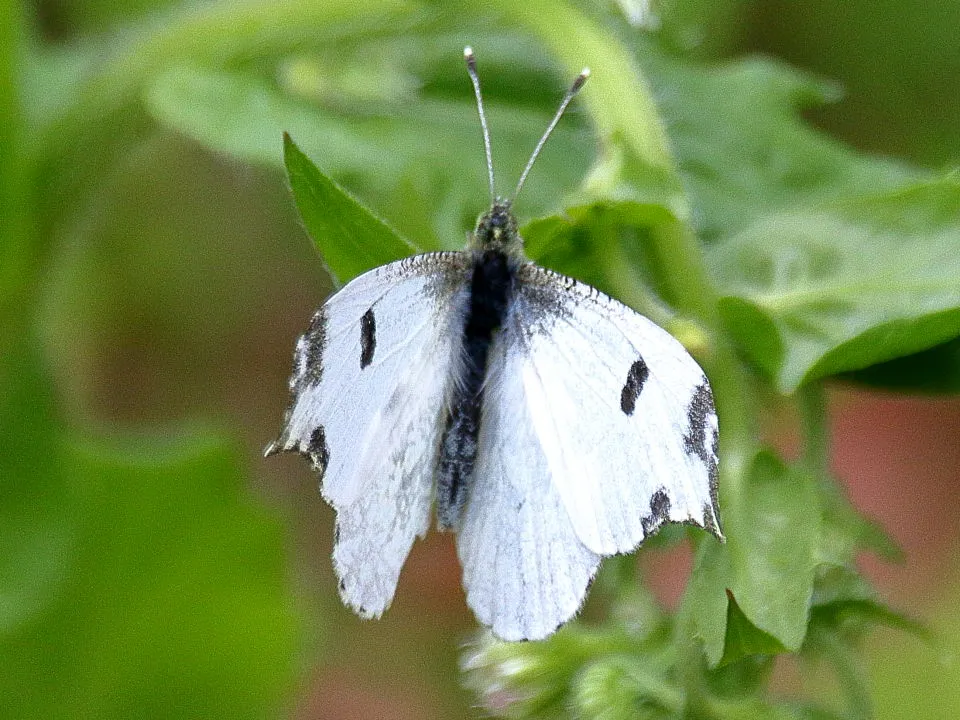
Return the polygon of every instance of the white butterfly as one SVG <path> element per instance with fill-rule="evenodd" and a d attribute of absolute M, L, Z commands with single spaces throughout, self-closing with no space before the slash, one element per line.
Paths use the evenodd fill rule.
<path fill-rule="evenodd" d="M 591 287 L 538 266 L 525 259 L 510 201 L 498 198 L 479 220 L 466 251 L 421 254 L 374 269 L 351 281 L 324 304 L 296 346 L 291 402 L 281 436 L 265 453 L 294 450 L 307 455 L 321 476 L 322 495 L 336 510 L 334 562 L 343 601 L 364 617 L 379 617 L 392 601 L 401 568 L 416 537 L 426 534 L 435 502 L 439 528 L 455 530 L 468 602 L 479 620 L 503 640 L 543 639 L 576 614 L 603 556 L 632 551 L 665 521 L 693 522 L 720 537 L 717 502 L 717 422 L 710 387 L 700 367 L 677 340 L 646 318 Z M 488 163 L 491 197 L 495 197 L 489 138 L 472 50 L 464 50 L 478 102 Z M 550 132 L 589 73 L 585 70 L 572 86 L 522 174 L 517 192 Z"/>

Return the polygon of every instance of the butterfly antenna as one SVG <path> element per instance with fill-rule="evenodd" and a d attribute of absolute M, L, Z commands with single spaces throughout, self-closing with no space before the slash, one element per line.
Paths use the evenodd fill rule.
<path fill-rule="evenodd" d="M 476 60 L 472 48 L 468 46 L 464 48 L 464 56 L 469 74 L 474 88 L 479 116 L 483 134 L 483 138 L 487 164 L 489 189 L 491 204 L 495 199 L 495 185 L 490 136 L 485 113 L 479 79 L 476 68 Z"/>
<path fill-rule="evenodd" d="M 584 68 L 567 91 L 555 115 L 537 144 L 520 177 L 513 195 L 514 201 L 524 184 L 529 173 L 547 140 L 559 122 L 567 107 L 585 83 L 590 74 L 589 68 Z"/>

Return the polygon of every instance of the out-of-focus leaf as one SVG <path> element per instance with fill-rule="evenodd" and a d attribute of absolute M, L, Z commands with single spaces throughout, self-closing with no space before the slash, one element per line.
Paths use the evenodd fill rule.
<path fill-rule="evenodd" d="M 334 279 L 345 282 L 370 269 L 402 258 L 418 251 L 318 169 L 299 149 L 289 135 L 284 135 L 284 155 L 288 176 L 297 206 L 304 223 L 321 253 Z"/>
<path fill-rule="evenodd" d="M 840 490 L 833 478 L 820 484 L 822 493 L 823 521 L 821 537 L 818 549 L 818 562 L 835 567 L 847 567 L 854 563 L 859 552 L 866 551 L 873 552 L 885 560 L 894 562 L 903 560 L 903 552 L 892 538 L 876 523 L 860 514 L 850 503 Z"/>
<path fill-rule="evenodd" d="M 763 644 L 755 637 L 744 643 L 736 627 L 731 637 L 729 628 L 730 614 L 727 592 L 732 593 L 744 618 L 788 651 L 799 650 L 806 632 L 822 522 L 816 487 L 810 475 L 790 468 L 770 452 L 762 451 L 753 459 L 743 490 L 743 504 L 726 508 L 723 516 L 727 541 L 724 545 L 705 540 L 698 550 L 693 573 L 682 603 L 682 612 L 703 644 L 708 661 L 713 667 L 724 659 L 733 661 L 743 654 L 726 655 L 725 642 L 732 638 L 753 652 Z"/>
<path fill-rule="evenodd" d="M 955 559 L 944 574 L 949 577 L 933 606 L 925 609 L 925 614 L 930 620 L 935 642 L 933 650 L 929 642 L 920 642 L 914 637 L 900 633 L 884 633 L 871 640 L 867 651 L 872 690 L 876 708 L 875 717 L 879 720 L 898 720 L 905 717 L 914 720 L 936 720 L 960 716 L 960 686 L 957 682 L 957 659 L 960 655 L 960 586 L 957 582 Z"/>
<path fill-rule="evenodd" d="M 38 343 L 21 336 L 2 344 L 3 353 L 0 357 L 0 521 L 0 639 L 18 631 L 37 617 L 56 599 L 73 555 L 74 513 L 68 501 L 63 456 L 61 426 L 54 412 L 51 392 Z M 15 658 L 5 657 L 5 665 Z"/>
<path fill-rule="evenodd" d="M 785 647 L 774 637 L 758 628 L 745 617 L 732 594 L 728 592 L 728 608 L 725 645 L 721 665 L 736 662 L 744 658 L 755 655 L 773 655 L 787 651 Z"/>
<path fill-rule="evenodd" d="M 283 160 L 281 135 L 286 132 L 334 178 L 361 194 L 420 247 L 461 249 L 466 232 L 489 203 L 479 121 L 465 70 L 461 100 L 422 97 L 406 103 L 387 102 L 375 113 L 341 114 L 283 93 L 278 87 L 253 75 L 181 66 L 158 75 L 145 93 L 148 108 L 157 120 L 210 148 L 249 161 L 278 165 Z M 556 130 L 530 175 L 517 209 L 522 216 L 557 210 L 588 168 L 593 145 L 589 133 L 575 127 L 575 117 L 567 117 Z M 549 120 L 549 113 L 501 105 L 488 97 L 487 112 L 495 147 L 500 192 L 511 186 Z"/>
<path fill-rule="evenodd" d="M 821 530 L 821 512 L 815 483 L 809 475 L 788 467 L 772 453 L 763 451 L 754 459 L 745 488 L 743 505 L 730 509 L 725 518 L 732 573 L 730 588 L 745 616 L 757 627 L 773 636 L 789 650 L 799 649 L 805 635 L 816 564 L 816 552 Z"/>
<path fill-rule="evenodd" d="M 708 242 L 721 241 L 764 216 L 833 199 L 896 188 L 921 176 L 920 171 L 892 160 L 864 156 L 811 127 L 801 118 L 799 110 L 831 99 L 836 92 L 826 84 L 774 60 L 757 58 L 741 59 L 717 66 L 689 62 L 665 54 L 646 42 L 639 48 L 641 60 L 653 84 L 658 107 L 664 118 L 686 188 L 690 194 L 699 236 Z"/>
<path fill-rule="evenodd" d="M 725 662 L 708 672 L 707 677 L 711 690 L 718 695 L 728 697 L 746 697 L 758 691 L 768 680 L 775 666 L 776 660 L 774 654 L 745 654 L 738 660 Z M 735 622 L 741 621 L 748 623 L 737 606 L 736 611 L 741 614 Z M 770 643 L 780 645 L 767 635 Z M 754 633 L 762 633 L 751 625 Z M 730 620 L 728 612 L 728 626 Z"/>
<path fill-rule="evenodd" d="M 665 673 L 655 672 L 658 668 L 621 657 L 614 657 L 601 660 L 590 664 L 575 678 L 572 701 L 575 708 L 574 717 L 593 718 L 604 718 L 608 720 L 632 720 L 636 718 L 672 718 L 681 716 L 684 703 L 684 694 Z"/>
<path fill-rule="evenodd" d="M 950 394 L 960 393 L 960 337 L 924 351 L 871 366 L 865 369 L 848 373 L 846 377 L 856 382 L 873 386 L 913 393 Z"/>
<path fill-rule="evenodd" d="M 140 440 L 135 451 L 89 441 L 66 452 L 67 494 L 59 499 L 71 517 L 69 554 L 63 557 L 56 590 L 43 610 L 4 635 L 0 645 L 4 669 L 0 686 L 4 717 L 262 717 L 276 711 L 294 681 L 297 621 L 287 591 L 280 524 L 243 496 L 234 452 L 215 440 L 195 439 L 158 445 Z"/>
<path fill-rule="evenodd" d="M 874 717 L 869 686 L 869 679 L 854 647 L 849 643 L 844 641 L 835 628 L 819 622 L 810 624 L 807 641 L 804 647 L 805 652 L 819 660 L 826 660 L 832 668 L 835 675 L 840 697 L 844 700 L 843 716 L 855 720 L 865 720 Z"/>
<path fill-rule="evenodd" d="M 712 253 L 713 265 L 724 294 L 720 307 L 727 327 L 756 364 L 774 378 L 781 392 L 790 393 L 805 382 L 914 353 L 960 336 L 960 181 L 944 179 L 889 193 L 825 205 L 818 210 L 788 212 L 763 218 Z"/>

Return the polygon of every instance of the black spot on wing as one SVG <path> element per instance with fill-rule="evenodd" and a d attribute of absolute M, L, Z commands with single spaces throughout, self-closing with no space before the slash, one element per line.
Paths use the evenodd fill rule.
<path fill-rule="evenodd" d="M 323 473 L 329 461 L 329 452 L 325 436 L 325 431 L 323 425 L 319 425 L 312 431 L 306 451 L 306 454 L 310 460 L 315 470 Z"/>
<path fill-rule="evenodd" d="M 315 313 L 307 330 L 298 339 L 294 355 L 294 370 L 289 380 L 290 400 L 284 414 L 283 429 L 279 438 L 268 445 L 263 453 L 266 458 L 281 452 L 297 449 L 294 445 L 288 445 L 289 421 L 298 397 L 303 391 L 320 383 L 323 373 L 323 357 L 326 343 L 327 327 L 327 318 L 325 305 Z"/>
<path fill-rule="evenodd" d="M 685 451 L 690 455 L 696 456 L 709 466 L 716 452 L 716 436 L 707 420 L 715 415 L 715 410 L 711 392 L 705 381 L 697 387 L 687 409 L 688 429 L 683 439 Z"/>
<path fill-rule="evenodd" d="M 649 375 L 649 369 L 642 357 L 632 364 L 628 372 L 626 382 L 622 389 L 620 403 L 621 409 L 626 415 L 631 416 L 635 409 L 636 402 Z"/>
<path fill-rule="evenodd" d="M 719 439 L 715 419 L 716 413 L 711 391 L 705 379 L 697 388 L 687 409 L 688 428 L 683 440 L 685 450 L 689 455 L 699 458 L 708 470 L 709 487 L 712 506 L 709 513 L 704 509 L 705 528 L 720 536 L 720 530 L 717 516 L 719 471 L 718 464 L 719 450 L 718 443 Z"/>
<path fill-rule="evenodd" d="M 665 522 L 669 520 L 669 515 L 671 507 L 671 501 L 664 488 L 660 488 L 651 496 L 650 503 L 650 514 L 642 518 L 641 522 L 645 535 L 648 536 L 655 531 Z"/>
<path fill-rule="evenodd" d="M 319 309 L 312 318 L 310 326 L 302 338 L 299 352 L 303 352 L 305 356 L 302 375 L 296 384 L 298 389 L 305 387 L 316 386 L 321 381 L 323 372 L 323 355 L 327 340 L 327 318 L 325 305 Z"/>
<path fill-rule="evenodd" d="M 376 324 L 373 309 L 369 308 L 361 319 L 361 348 L 360 365 L 361 369 L 368 367 L 371 363 L 373 359 L 376 346 Z"/>
<path fill-rule="evenodd" d="M 714 534 L 719 538 L 722 538 L 722 534 L 714 509 L 716 501 L 716 497 L 712 497 L 712 503 L 705 503 L 702 510 L 704 521 L 703 525 L 704 529 Z"/>

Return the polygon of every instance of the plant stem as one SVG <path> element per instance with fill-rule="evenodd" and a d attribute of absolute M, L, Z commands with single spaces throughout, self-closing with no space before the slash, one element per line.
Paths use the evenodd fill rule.
<path fill-rule="evenodd" d="M 817 477 L 826 477 L 829 473 L 830 450 L 829 445 L 829 430 L 827 420 L 827 408 L 826 395 L 823 384 L 818 381 L 802 386 L 796 394 L 800 417 L 803 445 L 801 457 L 801 463 L 806 469 Z"/>

